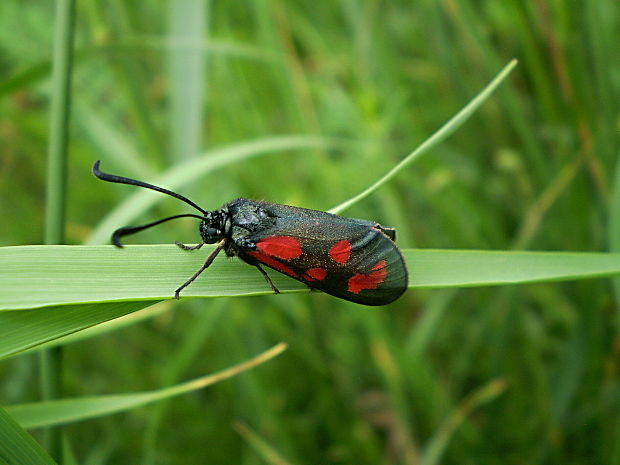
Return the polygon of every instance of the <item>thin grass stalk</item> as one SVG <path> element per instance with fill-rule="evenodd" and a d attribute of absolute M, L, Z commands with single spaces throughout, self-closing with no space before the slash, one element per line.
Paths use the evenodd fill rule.
<path fill-rule="evenodd" d="M 394 177 L 404 168 L 432 148 L 444 140 L 458 129 L 496 89 L 507 77 L 517 64 L 517 59 L 512 59 L 491 82 L 473 99 L 455 115 L 417 148 L 391 169 L 383 176 L 369 187 L 353 197 L 330 209 L 329 212 L 335 214 L 339 214 L 351 206 L 365 198 L 374 192 Z"/>
<path fill-rule="evenodd" d="M 75 16 L 75 0 L 57 0 L 55 16 L 55 35 L 53 44 L 51 109 L 50 120 L 50 136 L 48 157 L 46 201 L 45 244 L 64 244 L 66 193 L 66 179 L 68 128 L 70 109 L 70 95 L 72 60 L 72 50 Z M 62 348 L 55 348 L 41 353 L 41 386 L 43 399 L 47 400 L 60 397 L 62 388 L 61 378 L 62 368 Z M 62 440 L 60 428 L 51 428 L 46 431 L 45 444 L 51 456 L 61 463 Z"/>

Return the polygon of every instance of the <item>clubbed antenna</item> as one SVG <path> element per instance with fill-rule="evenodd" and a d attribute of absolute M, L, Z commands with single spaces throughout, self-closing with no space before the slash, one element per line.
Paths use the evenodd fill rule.
<path fill-rule="evenodd" d="M 197 215 L 191 214 L 180 214 L 158 220 L 144 225 L 136 226 L 129 226 L 120 228 L 114 231 L 111 240 L 114 245 L 119 248 L 122 248 L 123 246 L 120 242 L 120 238 L 124 236 L 131 235 L 141 231 L 160 224 L 174 219 L 186 217 L 191 217 L 196 218 L 201 220 L 204 218 Z"/>
<path fill-rule="evenodd" d="M 92 170 L 93 174 L 98 178 L 105 181 L 124 184 L 133 185 L 146 188 L 169 195 L 182 201 L 190 205 L 205 215 L 208 213 L 203 209 L 187 198 L 179 194 L 157 186 L 133 179 L 104 173 L 99 169 L 100 162 L 98 159 L 94 164 Z M 130 235 L 171 220 L 179 218 L 191 217 L 203 220 L 203 217 L 193 214 L 181 214 L 165 218 L 140 226 L 129 226 L 120 228 L 115 231 L 112 236 L 112 243 L 117 247 L 121 248 L 120 238 L 124 236 Z"/>
<path fill-rule="evenodd" d="M 93 174 L 98 178 L 105 181 L 124 184 L 133 185 L 146 188 L 169 195 L 182 201 L 190 205 L 204 214 L 208 213 L 192 201 L 184 196 L 166 189 L 134 179 L 114 175 L 102 172 L 99 168 L 100 164 L 100 160 L 97 160 L 94 164 L 92 170 Z"/>

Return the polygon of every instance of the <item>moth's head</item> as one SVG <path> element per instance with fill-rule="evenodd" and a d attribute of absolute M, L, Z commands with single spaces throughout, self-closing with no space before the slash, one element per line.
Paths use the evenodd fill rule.
<path fill-rule="evenodd" d="M 200 224 L 199 229 L 200 235 L 204 243 L 211 244 L 218 242 L 223 238 L 224 234 L 223 215 L 221 211 L 215 211 L 211 212 L 206 212 Z"/>

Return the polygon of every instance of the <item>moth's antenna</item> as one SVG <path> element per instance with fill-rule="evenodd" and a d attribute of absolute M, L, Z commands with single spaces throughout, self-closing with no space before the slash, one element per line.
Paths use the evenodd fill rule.
<path fill-rule="evenodd" d="M 189 199 L 182 195 L 160 187 L 137 180 L 105 173 L 99 170 L 100 160 L 97 160 L 94 164 L 92 170 L 93 174 L 98 178 L 105 181 L 124 184 L 133 185 L 146 188 L 169 195 L 182 201 L 190 205 L 204 214 L 208 212 Z"/>
<path fill-rule="evenodd" d="M 146 224 L 138 226 L 131 226 L 123 227 L 118 229 L 113 233 L 111 241 L 117 247 L 122 248 L 123 246 L 120 242 L 120 238 L 124 236 L 130 235 L 160 224 L 174 219 L 186 217 L 191 217 L 203 220 L 204 218 L 197 215 L 191 214 L 181 214 L 165 218 Z"/>

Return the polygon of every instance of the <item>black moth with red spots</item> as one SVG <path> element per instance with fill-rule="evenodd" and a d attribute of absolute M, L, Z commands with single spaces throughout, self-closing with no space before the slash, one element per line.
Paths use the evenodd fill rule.
<path fill-rule="evenodd" d="M 202 216 L 191 214 L 177 215 L 139 226 L 119 228 L 112 236 L 113 244 L 121 248 L 120 238 L 176 218 L 193 217 L 201 220 L 199 229 L 202 241 L 198 245 L 190 247 L 177 243 L 184 250 L 195 250 L 206 244 L 218 244 L 203 265 L 191 278 L 175 291 L 175 298 L 208 267 L 222 250 L 229 256 L 236 256 L 259 270 L 275 293 L 279 292 L 261 265 L 264 265 L 306 284 L 311 288 L 321 290 L 336 297 L 361 304 L 374 306 L 388 304 L 402 295 L 408 286 L 408 274 L 404 260 L 395 243 L 395 230 L 370 221 L 341 217 L 326 212 L 239 198 L 214 211 L 205 211 L 186 197 L 163 188 L 132 179 L 100 172 L 98 160 L 93 167 L 94 176 L 105 181 L 140 186 L 170 195 L 187 203 L 201 212 Z"/>

